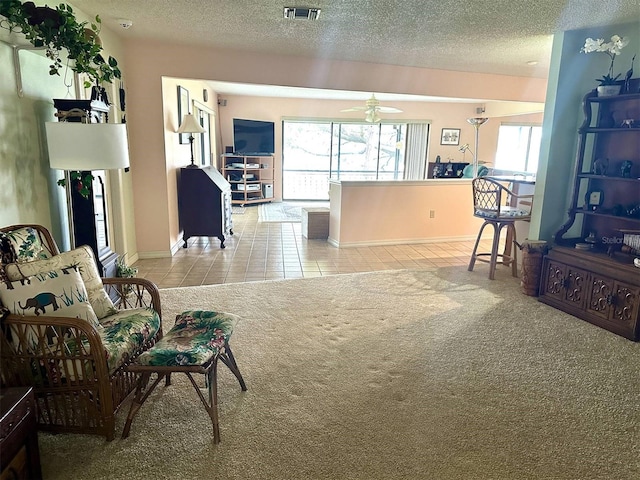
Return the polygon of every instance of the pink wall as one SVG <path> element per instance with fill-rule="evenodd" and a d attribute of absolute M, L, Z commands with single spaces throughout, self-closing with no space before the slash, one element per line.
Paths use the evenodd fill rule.
<path fill-rule="evenodd" d="M 331 182 L 330 187 L 331 196 L 329 241 L 336 246 L 352 246 L 379 245 L 399 243 L 420 243 L 475 239 L 482 223 L 480 219 L 473 216 L 473 202 L 470 178 L 460 180 L 434 180 L 397 182 Z"/>
<path fill-rule="evenodd" d="M 186 153 L 180 149 L 173 149 L 166 137 L 173 133 L 171 108 L 177 99 L 170 94 L 164 95 L 162 77 L 168 77 L 264 84 L 410 94 L 534 102 L 545 102 L 546 80 L 434 70 L 350 62 L 333 62 L 296 57 L 260 55 L 212 49 L 188 47 L 135 40 L 126 43 L 128 121 L 137 246 L 141 257 L 166 256 L 179 241 L 177 218 L 177 200 L 173 187 L 175 171 Z M 221 147 L 229 143 L 229 120 L 232 116 L 233 102 L 247 102 L 242 116 L 259 119 L 266 114 L 278 120 L 283 116 L 310 116 L 323 114 L 338 118 L 340 109 L 352 106 L 352 102 L 325 106 L 323 102 L 299 101 L 295 104 L 281 99 L 246 98 L 242 100 L 234 98 L 225 112 L 221 109 Z M 431 119 L 438 138 L 442 127 L 462 128 L 462 143 L 472 143 L 473 133 L 463 120 L 472 115 L 468 105 L 449 104 L 403 104 L 404 118 Z M 489 139 L 485 145 L 481 142 L 481 152 L 492 148 Z M 445 157 L 458 151 L 453 147 L 447 147 Z M 429 159 L 438 154 L 434 146 Z M 490 123 L 486 124 L 487 138 L 491 129 Z"/>

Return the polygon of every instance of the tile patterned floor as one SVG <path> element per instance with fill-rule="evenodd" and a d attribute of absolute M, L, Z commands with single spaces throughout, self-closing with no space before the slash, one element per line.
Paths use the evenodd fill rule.
<path fill-rule="evenodd" d="M 150 259 L 140 260 L 133 265 L 139 269 L 138 276 L 151 280 L 161 288 L 284 279 L 313 277 L 337 274 L 411 268 L 434 268 L 442 266 L 467 266 L 473 246 L 473 241 L 365 247 L 336 248 L 328 244 L 326 240 L 310 240 L 302 236 L 300 223 L 263 223 L 258 221 L 258 205 L 245 207 L 243 214 L 233 214 L 234 234 L 226 239 L 226 249 L 221 249 L 218 238 L 197 237 L 189 239 L 187 249 L 181 249 L 172 258 Z M 482 241 L 484 251 L 488 251 L 491 242 Z"/>

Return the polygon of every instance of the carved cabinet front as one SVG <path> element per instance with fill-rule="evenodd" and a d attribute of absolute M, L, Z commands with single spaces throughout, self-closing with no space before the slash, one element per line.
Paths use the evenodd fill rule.
<path fill-rule="evenodd" d="M 634 271 L 629 275 L 619 266 L 617 276 L 615 270 L 611 270 L 607 276 L 597 271 L 598 266 L 592 257 L 588 258 L 579 252 L 556 247 L 544 258 L 539 300 L 601 327 L 633 340 L 640 340 L 640 275 Z M 592 264 L 594 268 L 588 268 Z"/>

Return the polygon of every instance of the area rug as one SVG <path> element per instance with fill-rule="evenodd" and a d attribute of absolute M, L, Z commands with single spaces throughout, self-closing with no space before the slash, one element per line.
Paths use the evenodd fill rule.
<path fill-rule="evenodd" d="M 245 207 L 239 206 L 233 206 L 232 209 L 232 214 L 238 215 L 246 213 L 245 212 Z"/>
<path fill-rule="evenodd" d="M 298 202 L 277 202 L 273 203 L 259 204 L 259 222 L 268 223 L 300 223 L 302 216 L 302 208 L 308 206 L 315 207 L 317 206 L 328 207 L 328 202 L 308 202 L 304 203 Z"/>
<path fill-rule="evenodd" d="M 161 291 L 165 330 L 179 311 L 196 308 L 234 312 L 242 317 L 230 341 L 249 390 L 243 393 L 224 364 L 219 368 L 221 444 L 213 445 L 211 423 L 185 375 L 174 375 L 171 387 L 158 386 L 136 417 L 129 439 L 120 438 L 129 403 L 117 414 L 116 439 L 111 442 L 92 435 L 39 433 L 44 479 L 434 479 L 608 479 L 640 479 L 640 345 L 554 309 L 522 294 L 518 281 L 504 271 L 493 281 L 462 266 L 431 270 L 403 270 L 302 279 L 168 289 Z"/>

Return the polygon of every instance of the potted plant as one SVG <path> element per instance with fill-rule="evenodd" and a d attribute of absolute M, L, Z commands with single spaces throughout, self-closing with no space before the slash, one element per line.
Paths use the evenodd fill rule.
<path fill-rule="evenodd" d="M 0 26 L 12 32 L 24 34 L 26 40 L 34 46 L 44 48 L 47 56 L 52 62 L 49 68 L 49 75 L 59 75 L 64 63 L 60 57 L 62 50 L 66 50 L 70 68 L 76 73 L 85 75 L 87 79 L 84 83 L 85 88 L 92 87 L 92 96 L 99 98 L 100 92 L 105 91 L 100 86 L 102 82 L 110 83 L 117 78 L 122 78 L 116 59 L 110 56 L 106 61 L 102 54 L 102 47 L 99 37 L 101 20 L 98 15 L 91 24 L 77 21 L 71 6 L 61 3 L 55 9 L 47 6 L 39 7 L 32 2 L 23 3 L 19 0 L 1 0 L 0 5 L 0 15 L 5 18 L 0 20 Z M 93 175 L 71 170 L 70 175 L 72 183 L 83 197 L 88 198 L 89 189 L 93 180 Z M 67 182 L 63 179 L 58 181 L 58 185 L 65 186 Z"/>
<path fill-rule="evenodd" d="M 38 7 L 32 2 L 23 3 L 19 0 L 1 0 L 0 5 L 0 15 L 5 19 L 0 19 L 0 26 L 8 29 L 12 32 L 21 33 L 34 47 L 43 47 L 46 51 L 46 55 L 52 62 L 49 71 L 49 75 L 60 75 L 62 64 L 60 54 L 63 49 L 67 51 L 68 57 L 72 61 L 69 66 L 74 72 L 86 75 L 88 79 L 84 87 L 97 86 L 104 82 L 110 83 L 116 78 L 122 78 L 116 59 L 110 56 L 106 61 L 102 55 L 102 48 L 98 37 L 102 20 L 97 15 L 91 24 L 77 21 L 71 6 L 62 3 L 53 9 L 47 6 Z"/>
<path fill-rule="evenodd" d="M 619 94 L 622 86 L 622 82 L 618 81 L 620 74 L 615 75 L 613 70 L 615 57 L 620 54 L 622 49 L 629 43 L 629 40 L 617 35 L 613 35 L 610 42 L 605 43 L 603 39 L 597 39 L 587 38 L 584 45 L 580 51 L 585 53 L 598 52 L 602 52 L 606 54 L 610 57 L 611 61 L 609 68 L 608 73 L 602 76 L 602 78 L 595 80 L 600 84 L 597 88 L 598 96 L 607 96 Z"/>

